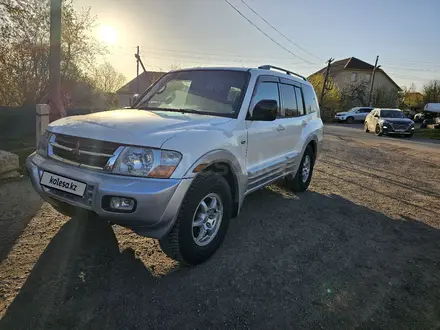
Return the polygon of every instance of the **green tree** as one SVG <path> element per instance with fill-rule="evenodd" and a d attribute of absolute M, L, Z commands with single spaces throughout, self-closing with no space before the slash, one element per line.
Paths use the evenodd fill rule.
<path fill-rule="evenodd" d="M 328 77 L 327 86 L 324 96 L 322 104 L 320 104 L 321 112 L 323 119 L 329 119 L 333 118 L 335 113 L 340 109 L 341 96 L 341 92 L 333 81 L 331 77 Z M 320 74 L 316 74 L 308 78 L 308 80 L 313 86 L 319 99 L 321 94 L 325 79 L 324 75 Z"/>

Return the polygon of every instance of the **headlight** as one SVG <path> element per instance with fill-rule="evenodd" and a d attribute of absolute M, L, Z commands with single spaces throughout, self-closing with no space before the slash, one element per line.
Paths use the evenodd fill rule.
<path fill-rule="evenodd" d="M 137 147 L 126 147 L 122 152 L 118 158 L 113 169 L 113 173 L 125 175 L 158 178 L 169 178 L 172 174 L 181 160 L 182 156 L 180 153 L 173 151 L 152 149 Z"/>
<path fill-rule="evenodd" d="M 48 142 L 50 135 L 50 133 L 46 131 L 41 135 L 39 142 L 37 150 L 37 154 L 41 155 L 42 156 L 47 157 L 47 152 Z"/>

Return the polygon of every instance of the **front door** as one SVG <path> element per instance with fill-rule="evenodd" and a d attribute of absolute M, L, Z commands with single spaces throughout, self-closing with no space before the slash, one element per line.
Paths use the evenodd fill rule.
<path fill-rule="evenodd" d="M 375 116 L 379 115 L 379 111 L 378 110 L 374 110 L 374 111 L 369 114 L 371 115 L 368 115 L 366 121 L 367 119 L 368 128 L 369 130 L 374 132 L 376 125 L 378 121 L 378 118 Z"/>
<path fill-rule="evenodd" d="M 246 124 L 248 132 L 247 161 L 248 183 L 248 191 L 269 181 L 278 174 L 283 171 L 285 163 L 284 151 L 285 133 L 286 128 L 283 125 L 280 117 L 273 121 L 258 121 L 246 120 Z M 276 100 L 280 106 L 278 83 L 278 78 L 274 77 L 260 77 L 257 83 L 253 98 L 250 105 L 250 111 L 252 111 L 255 105 L 262 100 Z"/>

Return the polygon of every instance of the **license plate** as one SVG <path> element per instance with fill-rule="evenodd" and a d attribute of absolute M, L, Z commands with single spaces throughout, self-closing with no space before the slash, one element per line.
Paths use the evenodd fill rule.
<path fill-rule="evenodd" d="M 58 175 L 47 172 L 44 172 L 41 178 L 40 183 L 45 186 L 56 189 L 73 194 L 79 196 L 83 197 L 87 184 Z"/>
<path fill-rule="evenodd" d="M 394 131 L 399 132 L 405 132 L 405 130 L 403 129 L 397 129 Z"/>

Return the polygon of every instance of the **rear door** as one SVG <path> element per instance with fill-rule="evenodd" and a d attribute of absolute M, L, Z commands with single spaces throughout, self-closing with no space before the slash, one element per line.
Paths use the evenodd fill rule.
<path fill-rule="evenodd" d="M 281 103 L 280 124 L 285 129 L 281 132 L 283 136 L 283 143 L 282 141 L 285 156 L 290 160 L 297 156 L 301 153 L 302 147 L 301 139 L 303 128 L 305 127 L 306 123 L 304 116 L 305 114 L 302 94 L 300 86 L 282 78 L 280 86 L 280 95 Z"/>

